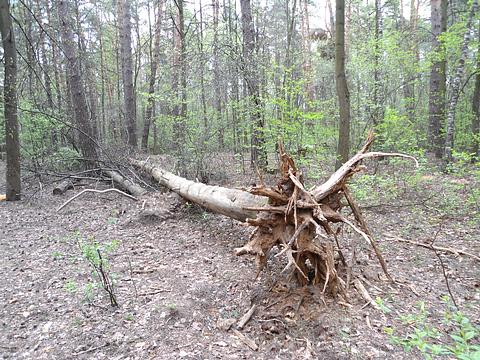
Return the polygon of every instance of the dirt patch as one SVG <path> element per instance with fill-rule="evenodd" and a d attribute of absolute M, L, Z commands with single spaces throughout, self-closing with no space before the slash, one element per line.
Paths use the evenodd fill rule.
<path fill-rule="evenodd" d="M 208 213 L 167 193 L 156 193 L 153 200 L 135 202 L 112 193 L 101 195 L 88 193 L 57 213 L 56 208 L 82 189 L 77 188 L 59 196 L 52 196 L 50 187 L 29 196 L 39 189 L 28 188 L 22 203 L 0 203 L 0 216 L 3 225 L 0 231 L 0 303 L 1 308 L 0 355 L 6 359 L 65 359 L 69 358 L 102 359 L 260 359 L 268 358 L 287 359 L 311 358 L 328 359 L 406 359 L 423 358 L 417 353 L 404 353 L 400 347 L 391 345 L 384 329 L 390 326 L 401 332 L 409 329 L 398 317 L 416 312 L 415 304 L 422 299 L 432 311 L 431 320 L 441 319 L 444 307 L 441 297 L 447 293 L 439 260 L 429 250 L 389 240 L 388 234 L 425 242 L 436 233 L 439 223 L 431 221 L 437 214 L 427 207 L 375 206 L 364 213 L 381 246 L 391 272 L 400 283 L 392 284 L 385 281 L 376 259 L 358 237 L 345 231 L 345 241 L 355 241 L 357 252 L 355 271 L 364 277 L 371 295 L 381 300 L 383 311 L 365 305 L 361 297 L 351 288 L 350 305 L 324 295 L 315 287 L 293 288 L 280 271 L 284 265 L 272 257 L 269 261 L 269 269 L 255 281 L 256 273 L 252 258 L 233 256 L 233 249 L 246 243 L 250 229 L 224 217 Z M 479 305 L 479 264 L 470 258 L 442 255 L 453 292 L 465 313 L 478 323 Z M 109 260 L 117 286 L 119 308 L 112 308 L 106 295 L 100 289 L 88 287 L 93 280 L 90 268 L 78 246 L 78 240 L 90 238 L 104 244 L 117 244 Z M 478 235 L 480 228 L 468 215 L 444 223 L 436 245 L 464 248 L 475 254 L 479 253 Z M 253 304 L 257 304 L 257 311 L 241 332 L 259 346 L 257 352 L 251 349 L 226 325 L 241 318 Z M 0 164 L 0 190 L 4 188 L 3 164 Z M 413 202 L 418 194 L 412 193 L 404 195 Z M 232 174 L 229 179 L 239 180 Z"/>

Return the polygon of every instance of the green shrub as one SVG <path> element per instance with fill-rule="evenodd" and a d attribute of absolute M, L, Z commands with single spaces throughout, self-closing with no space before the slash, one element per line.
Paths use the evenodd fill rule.
<path fill-rule="evenodd" d="M 417 306 L 418 312 L 414 314 L 410 314 L 399 317 L 403 324 L 412 330 L 396 336 L 394 327 L 389 327 L 384 329 L 393 344 L 402 346 L 406 352 L 416 349 L 421 352 L 425 359 L 432 359 L 444 355 L 449 356 L 453 356 L 457 359 L 468 360 L 476 360 L 480 359 L 480 346 L 478 342 L 480 335 L 480 327 L 471 323 L 470 319 L 460 311 L 454 309 L 447 296 L 443 298 L 448 308 L 443 314 L 443 331 L 440 326 L 433 326 L 428 323 L 430 316 L 424 302 L 419 302 Z"/>

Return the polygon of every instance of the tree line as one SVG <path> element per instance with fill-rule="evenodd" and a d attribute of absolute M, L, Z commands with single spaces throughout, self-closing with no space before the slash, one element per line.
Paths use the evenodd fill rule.
<path fill-rule="evenodd" d="M 300 157 L 336 160 L 337 169 L 363 139 L 367 129 L 374 128 L 378 134 L 377 149 L 409 152 L 441 159 L 445 167 L 460 157 L 474 161 L 479 156 L 480 128 L 480 52 L 478 0 L 433 0 L 429 3 L 373 0 L 325 1 L 325 9 L 311 0 L 223 1 L 145 0 L 54 0 L 0 0 L 0 26 L 3 44 L 3 100 L 5 128 L 0 129 L 0 142 L 5 139 L 7 155 L 8 198 L 13 199 L 20 194 L 20 156 L 35 168 L 41 168 L 64 159 L 90 167 L 104 156 L 107 150 L 126 147 L 153 153 L 172 153 L 178 160 L 178 169 L 186 175 L 191 168 L 198 175 L 208 164 L 208 155 L 215 151 L 231 151 L 255 166 L 266 169 L 280 137 L 286 147 Z M 326 21 L 323 27 L 316 26 L 320 17 Z"/>

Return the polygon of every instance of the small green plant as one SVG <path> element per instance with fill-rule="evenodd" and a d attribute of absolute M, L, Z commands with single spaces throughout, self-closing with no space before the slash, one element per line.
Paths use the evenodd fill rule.
<path fill-rule="evenodd" d="M 97 284 L 93 282 L 87 282 L 87 284 L 83 287 L 83 291 L 84 301 L 87 303 L 91 303 L 94 301 L 96 293 Z"/>
<path fill-rule="evenodd" d="M 78 288 L 76 283 L 72 280 L 69 280 L 65 283 L 64 287 L 67 291 L 73 294 L 77 292 Z"/>
<path fill-rule="evenodd" d="M 177 304 L 173 303 L 170 303 L 166 304 L 167 309 L 172 312 L 176 312 L 177 310 Z"/>
<path fill-rule="evenodd" d="M 107 220 L 108 224 L 113 225 L 117 224 L 118 220 L 118 215 L 119 217 L 120 211 L 118 209 L 114 209 L 111 211 L 111 215 Z"/>
<path fill-rule="evenodd" d="M 382 312 L 386 314 L 391 313 L 392 310 L 387 306 L 386 307 L 385 303 L 382 298 L 381 298 L 377 296 L 375 300 L 376 303 Z"/>
<path fill-rule="evenodd" d="M 89 282 L 83 287 L 84 300 L 91 303 L 94 299 L 96 293 L 96 289 L 100 287 L 103 288 L 108 295 L 112 306 L 118 306 L 118 304 L 115 292 L 115 283 L 111 269 L 111 265 L 109 259 L 109 255 L 117 249 L 119 245 L 119 240 L 113 240 L 107 243 L 101 244 L 92 236 L 85 238 L 84 239 L 78 231 L 75 234 L 76 241 L 82 255 L 82 259 L 83 257 L 94 271 L 92 271 L 94 282 Z"/>
<path fill-rule="evenodd" d="M 478 339 L 480 336 L 480 327 L 473 325 L 468 317 L 460 311 L 454 309 L 448 298 L 447 296 L 443 298 L 448 308 L 443 315 L 443 323 L 445 330 L 443 331 L 438 327 L 428 324 L 429 314 L 424 302 L 419 302 L 417 306 L 418 312 L 414 314 L 410 314 L 399 317 L 403 324 L 414 330 L 402 335 L 395 335 L 395 328 L 389 327 L 384 329 L 393 344 L 402 346 L 406 352 L 416 349 L 421 352 L 425 359 L 433 359 L 441 355 L 453 356 L 457 359 L 466 360 L 476 360 L 480 359 L 480 345 L 478 345 Z"/>
<path fill-rule="evenodd" d="M 77 317 L 75 317 L 72 322 L 74 326 L 80 327 L 81 325 L 82 327 L 83 321 L 81 318 Z"/>
<path fill-rule="evenodd" d="M 233 310 L 224 312 L 222 312 L 221 317 L 225 319 L 234 318 L 238 318 L 240 316 L 240 312 L 238 310 L 234 309 Z"/>
<path fill-rule="evenodd" d="M 468 173 L 469 165 L 471 164 L 472 160 L 474 154 L 470 154 L 465 152 L 461 152 L 453 151 L 453 161 L 447 165 L 446 172 L 453 175 L 457 177 L 465 177 Z"/>

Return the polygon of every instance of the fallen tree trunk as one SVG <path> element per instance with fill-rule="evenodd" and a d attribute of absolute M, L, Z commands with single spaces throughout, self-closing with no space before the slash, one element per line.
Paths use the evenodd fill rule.
<path fill-rule="evenodd" d="M 127 191 L 131 194 L 136 197 L 139 197 L 147 193 L 147 190 L 136 184 L 130 180 L 126 178 L 116 171 L 112 170 L 103 170 L 104 173 L 112 179 L 114 183 L 115 183 L 122 189 Z"/>
<path fill-rule="evenodd" d="M 248 207 L 262 207 L 268 203 L 268 198 L 253 195 L 248 192 L 240 190 L 207 185 L 202 183 L 191 181 L 173 174 L 152 164 L 132 159 L 130 162 L 135 166 L 140 168 L 148 173 L 162 185 L 177 193 L 186 199 L 214 212 L 219 213 L 243 222 L 248 218 L 256 218 L 256 211 L 245 209 Z"/>
<path fill-rule="evenodd" d="M 251 188 L 246 191 L 206 185 L 182 178 L 146 162 L 131 160 L 132 164 L 151 174 L 157 181 L 187 199 L 213 211 L 247 223 L 255 228 L 247 244 L 236 250 L 237 255 L 250 254 L 255 255 L 259 273 L 263 269 L 273 247 L 281 248 L 276 257 L 285 256 L 289 261 L 284 270 L 292 269 L 291 275 L 302 285 L 311 284 L 320 284 L 324 289 L 335 295 L 339 290 L 345 297 L 346 284 L 339 274 L 340 264 L 344 268 L 348 268 L 341 250 L 336 224 L 345 224 L 350 227 L 372 246 L 385 274 L 391 279 L 384 260 L 380 251 L 367 227 L 366 222 L 347 187 L 346 181 L 354 174 L 364 167 L 360 164 L 363 159 L 384 156 L 400 156 L 416 160 L 408 155 L 368 152 L 374 138 L 371 132 L 368 138 L 361 150 L 340 168 L 323 184 L 308 192 L 304 187 L 301 172 L 297 170 L 293 160 L 284 150 L 282 145 L 279 146 L 281 178 L 275 187 L 268 187 L 263 184 Z M 345 199 L 355 218 L 350 220 L 340 212 L 344 204 L 341 199 Z"/>
<path fill-rule="evenodd" d="M 55 186 L 52 191 L 53 195 L 60 195 L 64 193 L 68 190 L 73 188 L 74 187 L 73 182 L 69 179 L 67 179 L 62 181 Z"/>

